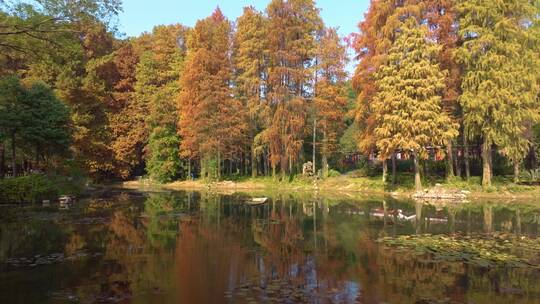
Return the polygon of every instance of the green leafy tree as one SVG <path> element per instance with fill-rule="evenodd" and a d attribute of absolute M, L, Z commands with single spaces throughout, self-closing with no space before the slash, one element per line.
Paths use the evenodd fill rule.
<path fill-rule="evenodd" d="M 444 88 L 444 75 L 436 61 L 438 55 L 440 51 L 440 46 L 426 38 L 428 30 L 425 26 L 420 26 L 414 18 L 409 18 L 403 25 L 397 38 L 390 48 L 385 61 L 376 74 L 377 93 L 374 99 L 374 108 L 376 115 L 376 125 L 375 132 L 377 140 L 376 144 L 381 154 L 381 159 L 387 159 L 395 151 L 400 149 L 414 156 L 415 180 L 416 189 L 421 189 L 421 183 L 419 165 L 419 158 L 427 158 L 427 148 L 444 146 L 448 141 L 457 136 L 457 127 L 446 113 L 442 111 L 441 93 Z"/>
<path fill-rule="evenodd" d="M 146 168 L 151 178 L 162 183 L 169 182 L 180 176 L 183 170 L 183 163 L 179 157 L 180 153 L 180 139 L 175 128 L 170 126 L 163 127 L 156 127 L 151 134 L 146 149 L 149 156 L 146 162 Z"/>
<path fill-rule="evenodd" d="M 187 28 L 177 24 L 178 25 L 160 26 L 155 27 L 152 33 L 143 35 L 134 44 L 141 52 L 140 60 L 136 69 L 135 99 L 147 110 L 142 112 L 146 128 L 149 135 L 146 141 L 145 152 L 146 169 L 151 178 L 163 182 L 182 175 L 182 162 L 178 149 L 180 145 L 180 137 L 172 135 L 170 131 L 178 132 L 177 126 L 178 112 L 175 98 L 180 90 L 179 80 L 185 56 L 185 39 Z"/>
<path fill-rule="evenodd" d="M 36 166 L 41 157 L 59 153 L 66 152 L 70 142 L 69 112 L 66 106 L 58 99 L 50 88 L 43 83 L 32 83 L 28 89 L 23 86 L 17 77 L 8 77 L 0 80 L 0 121 L 0 139 L 3 143 L 8 138 L 11 142 L 11 156 L 13 175 L 18 176 L 17 163 L 17 145 L 27 148 L 31 148 L 35 152 Z"/>
<path fill-rule="evenodd" d="M 0 140 L 4 141 L 8 139 L 11 141 L 11 150 L 12 172 L 14 176 L 17 176 L 16 151 L 17 138 L 23 130 L 29 119 L 28 108 L 24 105 L 23 101 L 25 97 L 25 91 L 18 78 L 13 76 L 0 79 L 0 82 L 0 110 Z"/>
<path fill-rule="evenodd" d="M 35 149 L 35 155 L 36 165 L 46 156 L 57 154 L 65 154 L 71 142 L 70 115 L 69 110 L 65 104 L 57 98 L 51 88 L 42 82 L 35 82 L 28 89 L 26 95 L 27 102 L 31 119 L 24 128 L 21 137 Z"/>

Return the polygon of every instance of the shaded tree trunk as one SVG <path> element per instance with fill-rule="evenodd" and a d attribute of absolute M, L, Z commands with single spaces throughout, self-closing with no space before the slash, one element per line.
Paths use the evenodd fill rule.
<path fill-rule="evenodd" d="M 418 192 L 419 191 L 423 188 L 422 187 L 420 172 L 420 168 L 418 156 L 417 152 L 413 152 L 414 173 L 415 177 L 415 188 Z"/>
<path fill-rule="evenodd" d="M 188 163 L 188 173 L 187 180 L 192 180 L 192 172 L 191 165 L 191 161 L 189 158 Z"/>
<path fill-rule="evenodd" d="M 394 153 L 393 152 L 391 160 L 392 162 L 392 184 L 395 185 L 397 181 L 397 165 L 396 154 Z"/>
<path fill-rule="evenodd" d="M 461 163 L 457 151 L 453 153 L 454 159 L 454 166 L 456 171 L 455 172 L 457 177 L 462 177 L 462 172 Z"/>
<path fill-rule="evenodd" d="M 465 174 L 466 180 L 469 181 L 470 177 L 470 158 L 469 143 L 465 134 L 464 132 L 463 136 L 464 154 Z"/>
<path fill-rule="evenodd" d="M 217 158 L 217 171 L 216 176 L 217 180 L 220 180 L 221 178 L 221 172 L 222 168 L 221 159 L 221 154 L 220 149 L 218 149 Z"/>
<path fill-rule="evenodd" d="M 39 154 L 40 156 L 39 152 L 40 148 L 39 150 L 39 145 L 36 145 L 35 150 L 35 158 L 34 169 L 39 169 Z"/>
<path fill-rule="evenodd" d="M 491 145 L 486 143 L 485 140 L 482 146 L 482 154 L 483 168 L 482 185 L 484 189 L 491 186 L 492 169 L 491 154 Z"/>
<path fill-rule="evenodd" d="M 0 143 L 0 179 L 4 179 L 5 177 L 5 152 L 4 143 Z"/>
<path fill-rule="evenodd" d="M 529 152 L 527 158 L 527 169 L 530 170 L 531 170 L 533 180 L 536 180 L 537 178 L 536 174 L 537 164 L 536 150 L 536 146 L 533 141 L 530 146 Z"/>
<path fill-rule="evenodd" d="M 453 145 L 452 141 L 449 141 L 447 145 L 447 147 L 446 151 L 447 155 L 446 159 L 447 161 L 446 169 L 447 176 L 446 176 L 448 181 L 449 180 L 455 177 L 454 165 L 453 152 Z"/>
<path fill-rule="evenodd" d="M 270 169 L 269 163 L 268 156 L 266 152 L 265 151 L 263 158 L 262 163 L 263 161 L 263 166 L 264 174 L 269 177 L 270 173 L 269 167 Z"/>
<path fill-rule="evenodd" d="M 15 132 L 12 132 L 11 139 L 12 143 L 11 147 L 12 167 L 12 171 L 13 177 L 16 177 L 18 174 L 17 170 L 16 155 L 16 142 Z"/>

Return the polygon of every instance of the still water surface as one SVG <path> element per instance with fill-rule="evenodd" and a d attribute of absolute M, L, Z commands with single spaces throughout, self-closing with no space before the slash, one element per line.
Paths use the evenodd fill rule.
<path fill-rule="evenodd" d="M 489 233 L 498 232 L 538 237 L 540 225 L 540 207 L 530 204 L 474 203 L 456 206 L 437 206 L 390 199 L 332 199 L 312 195 L 284 194 L 273 196 L 267 204 L 259 206 L 247 206 L 248 195 L 221 195 L 206 193 L 145 193 L 117 191 L 101 198 L 80 201 L 67 210 L 59 210 L 58 206 L 42 207 L 1 207 L 2 219 L 0 223 L 0 303 L 335 303 L 540 303 L 540 270 L 532 268 L 482 267 L 460 262 L 434 261 L 423 255 L 385 249 L 376 240 L 382 237 L 415 234 Z"/>

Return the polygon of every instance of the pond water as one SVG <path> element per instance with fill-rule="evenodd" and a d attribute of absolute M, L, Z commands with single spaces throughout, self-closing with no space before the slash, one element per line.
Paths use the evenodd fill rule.
<path fill-rule="evenodd" d="M 539 235 L 540 209 L 533 204 L 474 203 L 459 205 L 431 205 L 391 199 L 330 198 L 313 194 L 274 194 L 265 205 L 248 206 L 249 195 L 222 195 L 196 192 L 144 193 L 129 191 L 114 191 L 100 198 L 81 200 L 69 208 L 60 208 L 54 204 L 48 207 L 0 207 L 0 303 L 506 303 L 540 303 L 540 271 L 537 267 L 483 266 L 460 261 L 448 261 L 430 258 L 429 254 L 412 251 L 394 250 L 376 241 L 383 237 L 420 234 L 482 234 L 488 236 L 496 232 L 535 239 Z"/>

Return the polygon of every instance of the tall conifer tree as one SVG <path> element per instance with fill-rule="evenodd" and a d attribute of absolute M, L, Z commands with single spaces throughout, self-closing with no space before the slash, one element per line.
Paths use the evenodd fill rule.
<path fill-rule="evenodd" d="M 321 153 L 322 161 L 322 172 L 324 177 L 328 177 L 328 159 L 332 153 L 336 152 L 338 140 L 345 126 L 345 116 L 347 108 L 347 99 L 345 95 L 345 82 L 346 76 L 345 67 L 347 60 L 346 48 L 342 43 L 336 29 L 327 28 L 321 36 L 316 57 L 317 63 L 315 79 L 315 116 L 318 126 L 317 128 L 322 135 Z"/>
<path fill-rule="evenodd" d="M 312 90 L 313 83 L 312 70 L 316 53 L 316 36 L 324 27 L 314 0 L 274 0 L 266 7 L 269 20 L 268 31 L 269 60 L 268 77 L 268 90 L 267 99 L 271 105 L 273 114 L 271 120 L 270 126 L 266 132 L 265 137 L 269 145 L 272 166 L 274 174 L 279 163 L 282 175 L 291 172 L 294 164 L 299 160 L 303 145 L 303 139 L 307 108 L 306 99 Z"/>
<path fill-rule="evenodd" d="M 373 109 L 375 113 L 376 123 L 375 133 L 377 140 L 377 146 L 381 155 L 381 159 L 387 159 L 395 150 L 400 149 L 409 153 L 414 157 L 415 171 L 415 185 L 418 191 L 421 187 L 419 164 L 419 158 L 427 158 L 428 154 L 427 148 L 444 146 L 450 140 L 457 135 L 457 129 L 446 113 L 442 111 L 441 94 L 444 87 L 444 74 L 437 63 L 437 57 L 440 51 L 440 46 L 427 39 L 428 29 L 424 26 L 420 26 L 414 18 L 409 18 L 400 29 L 400 33 L 390 49 L 385 61 L 376 74 L 377 95 L 375 95 Z"/>
<path fill-rule="evenodd" d="M 230 55 L 231 33 L 231 25 L 218 7 L 210 17 L 199 21 L 189 34 L 187 41 L 188 51 L 184 70 L 180 79 L 181 91 L 179 98 L 179 133 L 182 138 L 181 147 L 182 154 L 189 159 L 200 159 L 204 176 L 212 178 L 219 178 L 221 171 L 221 162 L 224 158 L 230 160 L 240 151 L 247 132 L 246 118 L 240 101 L 233 98 L 231 86 L 232 78 L 232 68 Z"/>
<path fill-rule="evenodd" d="M 538 121 L 540 108 L 538 96 L 539 91 L 538 80 L 539 69 L 538 48 L 538 33 L 533 25 L 539 14 L 538 7 L 528 0 L 459 0 L 457 9 L 460 15 L 459 21 L 460 27 L 459 33 L 464 41 L 457 54 L 459 62 L 465 67 L 462 86 L 463 93 L 459 99 L 463 108 L 465 129 L 469 137 L 480 136 L 483 142 L 482 147 L 483 171 L 482 184 L 485 188 L 491 186 L 492 168 L 492 149 L 494 144 L 517 165 L 522 161 L 528 150 L 529 143 L 525 135 L 526 124 Z"/>
<path fill-rule="evenodd" d="M 257 150 L 261 150 L 258 142 L 264 127 L 268 125 L 264 115 L 269 112 L 268 104 L 264 102 L 266 91 L 268 48 L 267 25 L 267 18 L 259 12 L 254 7 L 246 7 L 242 16 L 238 18 L 234 41 L 234 53 L 236 96 L 241 100 L 248 113 L 249 121 L 249 144 L 251 148 L 251 158 L 252 176 L 256 176 L 258 172 L 257 166 L 258 160 Z"/>

